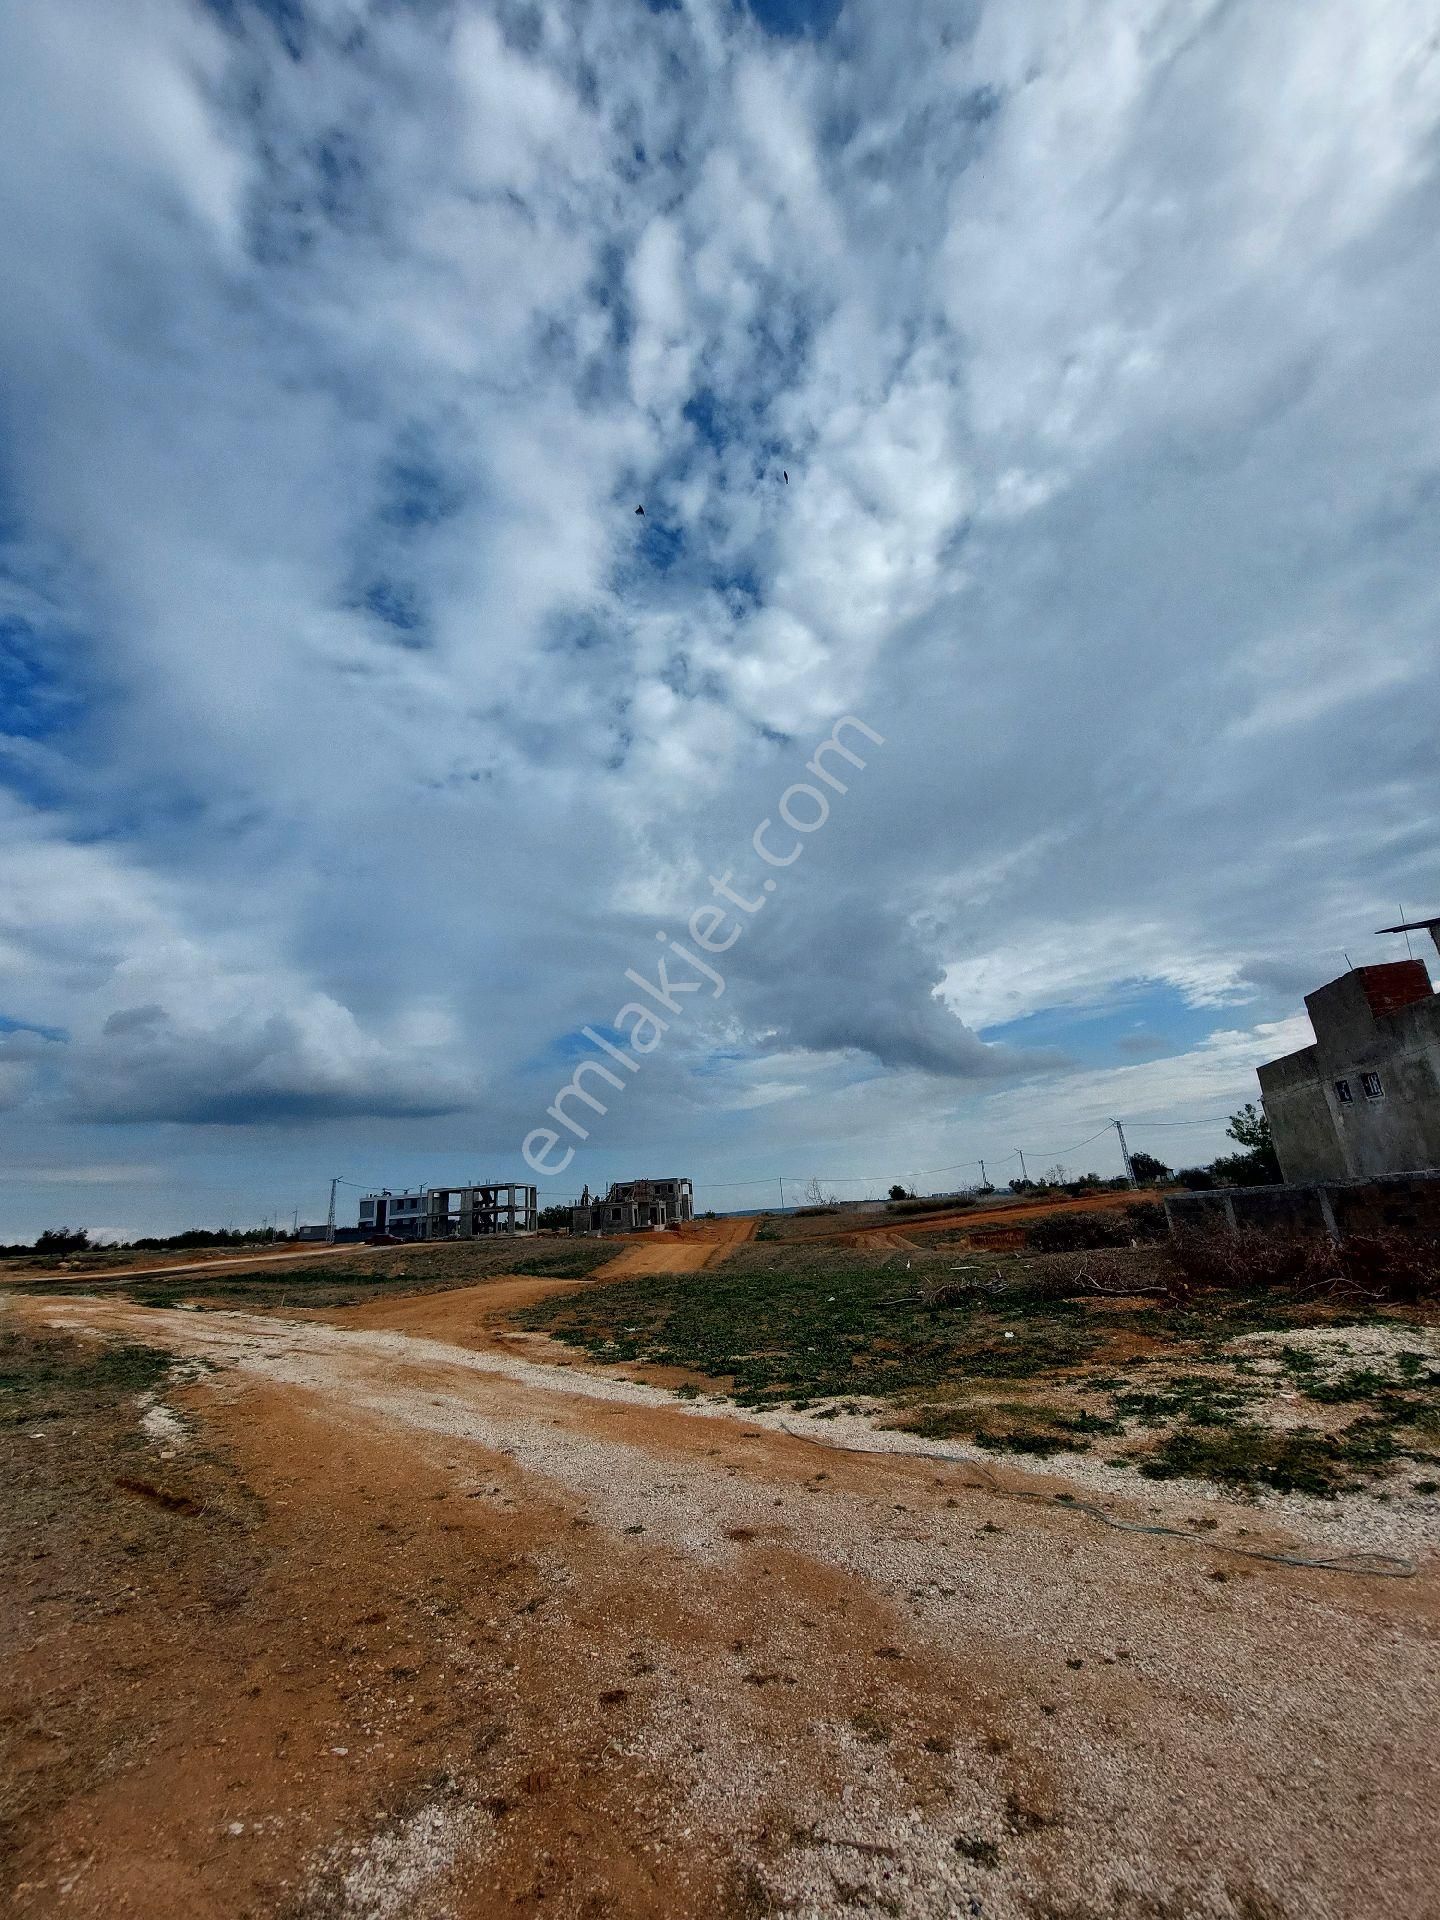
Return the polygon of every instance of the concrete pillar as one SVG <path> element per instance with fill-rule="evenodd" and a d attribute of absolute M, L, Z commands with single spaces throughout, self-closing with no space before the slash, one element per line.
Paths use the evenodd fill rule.
<path fill-rule="evenodd" d="M 1327 1187 L 1319 1185 L 1316 1189 L 1320 1210 L 1326 1233 L 1332 1242 L 1338 1244 L 1340 1240 L 1337 1223 L 1331 1199 Z"/>

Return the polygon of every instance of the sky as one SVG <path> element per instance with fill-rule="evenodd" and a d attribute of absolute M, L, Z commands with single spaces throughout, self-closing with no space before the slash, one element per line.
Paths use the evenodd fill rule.
<path fill-rule="evenodd" d="M 740 933 L 635 1072 L 625 1067 L 543 1199 L 635 1174 L 694 1176 L 701 1207 L 761 1205 L 813 1176 L 845 1196 L 896 1180 L 926 1190 L 1050 1169 L 1119 1171 L 1112 1119 L 1172 1166 L 1214 1156 L 1260 1062 L 1308 1041 L 1302 994 L 1354 964 L 1405 956 L 1384 924 L 1440 908 L 1436 775 L 1440 474 L 1440 34 L 1423 0 L 970 0 L 54 0 L 0 11 L 0 1242 L 62 1223 L 117 1233 L 322 1217 L 336 1175 L 343 1222 L 368 1186 L 528 1177 L 521 1145 L 620 1010 L 731 873 Z M 797 834 L 778 811 L 793 784 L 816 790 L 829 817 Z M 846 716 L 850 761 L 805 766 Z"/>

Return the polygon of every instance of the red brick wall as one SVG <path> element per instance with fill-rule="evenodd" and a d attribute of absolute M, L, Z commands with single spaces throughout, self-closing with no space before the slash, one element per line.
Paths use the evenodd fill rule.
<path fill-rule="evenodd" d="M 1378 1016 L 1431 997 L 1432 989 L 1426 965 L 1421 960 L 1410 959 L 1402 962 L 1365 966 L 1359 969 L 1365 994 L 1372 1013 Z"/>

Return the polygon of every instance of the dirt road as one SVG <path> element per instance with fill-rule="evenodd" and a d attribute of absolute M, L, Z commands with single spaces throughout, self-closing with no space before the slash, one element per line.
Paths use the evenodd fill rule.
<path fill-rule="evenodd" d="M 595 1271 L 592 1279 L 615 1278 L 644 1274 L 700 1271 L 720 1263 L 737 1246 L 753 1238 L 759 1223 L 757 1216 L 742 1219 L 707 1222 L 679 1233 L 658 1234 L 633 1242 L 613 1260 Z"/>
<path fill-rule="evenodd" d="M 379 1305 L 307 1319 L 144 1309 L 113 1300 L 25 1299 L 12 1309 L 28 1322 L 160 1343 L 215 1370 L 166 1394 L 146 1499 L 165 1500 L 168 1476 L 213 1451 L 237 1484 L 202 1577 L 95 1612 L 27 1563 L 14 1590 L 24 1645 L 10 1672 L 11 1714 L 36 1714 L 36 1766 L 70 1718 L 118 1731 L 92 1778 L 19 1842 L 17 1912 L 100 1916 L 449 1916 L 980 1915 L 986 1920 L 1388 1920 L 1438 1911 L 1436 1580 L 1367 1580 L 1236 1559 L 1216 1541 L 1264 1538 L 1256 1510 L 1193 1501 L 1194 1542 L 1109 1532 L 1064 1509 L 1015 1500 L 1038 1483 L 904 1456 L 862 1457 L 556 1359 L 544 1341 L 496 1339 L 498 1306 L 556 1281 L 512 1280 L 435 1296 Z M 164 1514 L 179 1556 L 208 1523 L 181 1503 Z"/>
<path fill-rule="evenodd" d="M 341 1256 L 362 1256 L 375 1250 L 353 1243 L 335 1245 L 313 1244 L 279 1253 L 265 1253 L 150 1265 L 111 1266 L 91 1271 L 80 1267 L 32 1270 L 0 1275 L 0 1283 L 7 1287 L 33 1285 L 40 1289 L 60 1278 L 70 1285 L 82 1284 L 89 1288 L 121 1286 L 141 1277 L 175 1277 L 221 1273 L 231 1269 L 250 1270 L 257 1267 L 294 1265 Z"/>

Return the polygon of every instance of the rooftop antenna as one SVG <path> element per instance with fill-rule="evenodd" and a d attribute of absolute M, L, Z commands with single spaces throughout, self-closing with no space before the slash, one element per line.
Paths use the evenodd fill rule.
<path fill-rule="evenodd" d="M 1401 925 L 1404 930 L 1404 935 L 1408 958 L 1413 959 L 1413 951 L 1409 935 L 1409 930 L 1405 923 L 1405 911 L 1402 902 L 1398 903 L 1401 914 Z"/>
<path fill-rule="evenodd" d="M 1413 920 L 1404 920 L 1402 907 L 1402 921 L 1398 924 L 1377 930 L 1381 933 L 1392 934 L 1403 933 L 1407 934 L 1412 931 L 1423 931 L 1428 933 L 1440 953 L 1440 913 Z"/>

